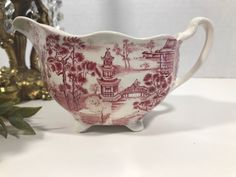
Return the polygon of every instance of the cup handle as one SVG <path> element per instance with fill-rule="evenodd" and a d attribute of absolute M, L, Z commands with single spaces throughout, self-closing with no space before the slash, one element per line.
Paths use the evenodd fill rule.
<path fill-rule="evenodd" d="M 197 17 L 193 19 L 192 19 L 187 29 L 183 32 L 178 34 L 177 36 L 177 40 L 181 42 L 193 36 L 196 32 L 199 26 L 201 26 L 204 28 L 205 32 L 205 40 L 204 45 L 201 51 L 200 55 L 198 59 L 191 69 L 182 77 L 180 78 L 176 78 L 176 80 L 172 89 L 173 90 L 178 87 L 184 83 L 193 76 L 206 59 L 212 46 L 213 42 L 213 27 L 212 23 L 208 18 L 202 17 Z"/>

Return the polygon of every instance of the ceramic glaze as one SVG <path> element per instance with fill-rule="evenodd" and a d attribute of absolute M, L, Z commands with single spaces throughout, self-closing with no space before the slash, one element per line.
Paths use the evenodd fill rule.
<path fill-rule="evenodd" d="M 68 34 L 45 25 L 40 24 L 28 18 L 22 17 L 17 17 L 13 22 L 15 29 L 27 36 L 33 44 L 39 55 L 42 70 L 43 78 L 47 84 L 51 96 L 63 107 L 70 112 L 78 122 L 80 132 L 85 130 L 93 125 L 124 125 L 134 131 L 138 131 L 143 129 L 143 125 L 142 120 L 145 115 L 154 108 L 165 98 L 168 93 L 191 77 L 205 59 L 212 44 L 212 35 L 213 31 L 211 23 L 208 19 L 200 17 L 193 19 L 188 29 L 184 32 L 177 35 L 163 35 L 146 38 L 136 38 L 116 32 L 108 31 L 94 33 L 82 36 Z M 183 41 L 193 35 L 201 23 L 206 31 L 206 39 L 204 47 L 198 60 L 191 70 L 181 79 L 176 79 L 179 57 L 179 47 Z"/>

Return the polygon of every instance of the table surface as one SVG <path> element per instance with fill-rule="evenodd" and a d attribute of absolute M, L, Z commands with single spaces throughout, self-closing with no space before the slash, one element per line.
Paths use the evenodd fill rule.
<path fill-rule="evenodd" d="M 192 79 L 168 95 L 161 105 L 157 106 L 144 120 L 145 128 L 142 132 L 130 132 L 126 127 L 102 127 L 96 126 L 91 128 L 85 133 L 80 134 L 76 132 L 75 122 L 71 115 L 60 107 L 55 101 L 34 101 L 23 104 L 25 106 L 43 106 L 42 110 L 30 120 L 30 124 L 37 130 L 37 135 L 33 136 L 20 135 L 20 139 L 10 135 L 7 140 L 0 136 L 0 177 L 236 177 L 236 79 Z"/>

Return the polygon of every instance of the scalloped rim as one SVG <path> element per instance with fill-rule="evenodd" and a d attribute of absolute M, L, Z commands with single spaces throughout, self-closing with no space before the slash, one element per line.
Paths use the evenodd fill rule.
<path fill-rule="evenodd" d="M 72 36 L 76 37 L 81 38 L 91 37 L 97 35 L 107 35 L 105 34 L 111 35 L 115 35 L 123 37 L 128 38 L 135 40 L 149 40 L 155 38 L 172 38 L 177 40 L 177 38 L 178 34 L 173 35 L 167 34 L 163 34 L 151 36 L 145 37 L 137 37 L 130 35 L 125 34 L 117 31 L 108 31 L 110 30 L 98 31 L 82 35 L 72 34 L 69 33 L 55 28 L 51 26 L 37 22 L 29 18 L 23 16 L 19 16 L 15 18 L 13 22 L 13 24 L 16 19 L 24 19 L 36 24 L 39 25 L 45 29 L 61 35 Z"/>

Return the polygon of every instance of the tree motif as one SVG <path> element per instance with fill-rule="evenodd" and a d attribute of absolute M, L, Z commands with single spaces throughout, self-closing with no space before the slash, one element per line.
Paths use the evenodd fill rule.
<path fill-rule="evenodd" d="M 155 48 L 155 42 L 152 40 L 150 40 L 147 44 L 146 46 L 148 50 L 149 48 L 150 53 L 154 52 L 153 51 L 153 48 Z"/>
<path fill-rule="evenodd" d="M 77 102 L 82 93 L 85 94 L 88 92 L 83 86 L 87 81 L 87 75 L 90 74 L 93 78 L 97 75 L 101 75 L 99 71 L 95 62 L 89 61 L 85 58 L 83 54 L 78 51 L 85 48 L 85 43 L 79 39 L 81 38 L 73 37 L 64 37 L 60 45 L 60 39 L 58 35 L 49 35 L 46 40 L 46 49 L 48 53 L 47 63 L 51 71 L 55 73 L 59 76 L 62 75 L 63 84 L 59 85 L 59 90 L 64 93 L 64 96 L 67 101 L 67 105 L 71 108 L 69 109 L 77 110 Z M 70 95 L 72 96 L 72 104 L 70 104 L 71 100 Z"/>
<path fill-rule="evenodd" d="M 144 83 L 148 88 L 148 93 L 151 95 L 144 101 L 138 102 L 134 102 L 133 104 L 133 108 L 147 111 L 150 110 L 159 103 L 163 97 L 164 96 L 168 93 L 169 89 L 169 85 L 170 85 L 172 81 L 172 77 L 171 75 L 167 77 L 163 76 L 162 74 L 158 72 L 159 73 L 151 74 L 149 73 L 145 75 L 144 80 L 143 78 Z"/>
<path fill-rule="evenodd" d="M 123 44 L 121 48 L 118 43 L 115 43 L 113 49 L 113 50 L 116 54 L 117 55 L 121 56 L 125 64 L 125 68 L 128 69 L 130 69 L 130 60 L 129 56 L 131 52 L 132 53 L 135 49 L 135 44 L 133 42 L 129 42 L 128 38 L 127 40 L 126 38 L 124 41 L 123 39 Z"/>
<path fill-rule="evenodd" d="M 165 76 L 164 76 L 159 72 L 155 74 L 149 74 L 151 73 L 146 74 L 143 80 L 145 84 L 145 85 L 149 87 L 149 91 L 151 91 L 151 93 L 157 90 L 158 89 L 164 89 L 168 86 L 166 80 Z"/>

